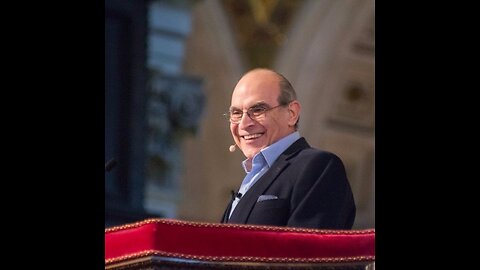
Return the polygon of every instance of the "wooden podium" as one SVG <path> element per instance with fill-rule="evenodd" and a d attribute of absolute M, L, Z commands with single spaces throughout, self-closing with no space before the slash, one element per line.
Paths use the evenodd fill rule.
<path fill-rule="evenodd" d="M 375 230 L 323 230 L 266 226 L 192 222 L 169 219 L 149 219 L 139 222 L 105 229 L 105 269 L 320 269 L 325 270 L 364 269 L 370 270 L 375 268 Z"/>

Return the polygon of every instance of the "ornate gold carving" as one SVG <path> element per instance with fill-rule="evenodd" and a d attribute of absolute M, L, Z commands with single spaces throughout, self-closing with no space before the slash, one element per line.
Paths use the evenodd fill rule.
<path fill-rule="evenodd" d="M 232 27 L 234 31 L 241 50 L 245 57 L 246 61 L 250 68 L 257 67 L 271 67 L 277 48 L 285 42 L 288 29 L 294 13 L 303 2 L 299 0 L 251 0 L 247 1 L 229 0 L 222 0 L 221 2 L 229 16 Z"/>

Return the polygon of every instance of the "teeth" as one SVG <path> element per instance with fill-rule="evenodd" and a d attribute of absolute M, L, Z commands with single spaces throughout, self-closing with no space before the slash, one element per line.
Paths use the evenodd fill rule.
<path fill-rule="evenodd" d="M 254 139 L 259 137 L 263 134 L 250 134 L 252 135 L 247 135 L 243 136 L 245 140 Z"/>

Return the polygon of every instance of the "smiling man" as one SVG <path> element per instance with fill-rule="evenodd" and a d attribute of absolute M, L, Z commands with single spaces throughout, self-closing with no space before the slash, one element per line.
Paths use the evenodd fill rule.
<path fill-rule="evenodd" d="M 232 199 L 225 211 L 222 222 L 248 224 L 327 229 L 352 229 L 356 211 L 353 195 L 346 175 L 344 166 L 339 157 L 332 153 L 312 148 L 298 132 L 298 125 L 301 109 L 294 88 L 284 76 L 272 70 L 266 69 L 255 69 L 246 73 L 238 82 L 233 91 L 230 108 L 225 115 L 230 123 L 230 130 L 236 145 L 246 157 L 242 164 L 246 174 L 237 193 L 232 193 Z"/>

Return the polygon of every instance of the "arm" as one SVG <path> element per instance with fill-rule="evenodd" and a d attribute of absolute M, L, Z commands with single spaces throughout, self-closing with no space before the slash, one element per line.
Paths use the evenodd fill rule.
<path fill-rule="evenodd" d="M 290 215 L 286 226 L 326 229 L 351 229 L 354 221 L 356 210 L 353 195 L 348 181 L 343 163 L 336 155 L 326 152 L 321 152 L 315 151 L 298 158 L 295 162 L 302 164 L 298 171 L 297 179 L 292 190 Z"/>

